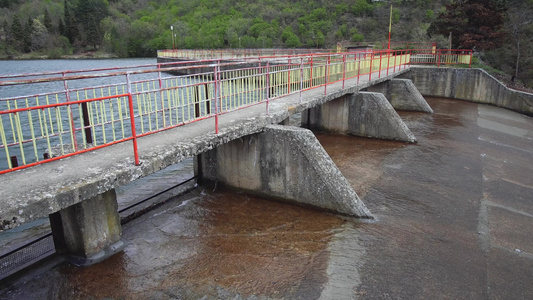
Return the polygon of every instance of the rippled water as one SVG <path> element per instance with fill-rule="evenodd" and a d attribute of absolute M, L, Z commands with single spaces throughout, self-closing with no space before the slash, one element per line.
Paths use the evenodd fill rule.
<path fill-rule="evenodd" d="M 533 293 L 533 243 L 532 239 L 533 196 L 533 119 L 498 108 L 447 99 L 427 99 L 435 114 L 401 112 L 401 115 L 418 139 L 417 145 L 317 133 L 320 142 L 378 220 L 368 223 L 224 190 L 206 190 L 201 187 L 125 225 L 123 238 L 126 244 L 125 251 L 102 263 L 83 269 L 63 265 L 27 281 L 0 290 L 0 297 L 8 299 L 95 299 L 395 299 L 525 299 Z"/>

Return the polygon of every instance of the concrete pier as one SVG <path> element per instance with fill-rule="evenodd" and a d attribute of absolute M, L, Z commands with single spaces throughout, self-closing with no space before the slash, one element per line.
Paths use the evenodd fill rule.
<path fill-rule="evenodd" d="M 353 117 L 351 118 L 350 133 L 359 136 L 375 138 L 395 140 L 409 142 L 416 142 L 415 136 L 403 121 L 383 94 L 377 93 L 360 92 L 356 95 L 352 111 Z"/>
<path fill-rule="evenodd" d="M 396 110 L 413 111 L 418 111 L 422 112 L 433 113 L 433 111 L 411 80 L 405 79 L 393 79 L 368 87 L 365 91 L 372 92 L 383 93 L 387 99 Z"/>
<path fill-rule="evenodd" d="M 124 243 L 120 240 L 122 231 L 119 216 L 115 190 L 113 189 L 90 199 L 68 207 L 50 215 L 49 217 L 57 253 L 67 255 L 69 259 L 73 264 L 86 266 L 99 262 L 124 249 Z"/>
<path fill-rule="evenodd" d="M 264 132 L 243 137 L 201 154 L 197 159 L 196 169 L 203 182 L 208 181 L 244 190 L 251 193 L 318 208 L 336 213 L 363 218 L 372 218 L 371 214 L 320 144 L 312 132 L 306 129 L 295 127 L 275 125 L 265 126 Z"/>
<path fill-rule="evenodd" d="M 310 109 L 302 114 L 302 124 L 310 128 L 331 131 L 340 133 L 372 138 L 396 140 L 408 142 L 417 142 L 415 137 L 382 93 L 360 92 L 356 94 L 349 94 Z"/>

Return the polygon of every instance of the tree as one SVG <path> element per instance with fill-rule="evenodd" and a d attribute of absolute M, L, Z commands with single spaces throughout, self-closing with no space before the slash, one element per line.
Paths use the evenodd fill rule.
<path fill-rule="evenodd" d="M 7 20 L 4 20 L 3 22 L 4 44 L 4 51 L 6 55 L 9 55 L 9 46 L 11 38 L 9 37 L 11 36 L 8 23 Z"/>
<path fill-rule="evenodd" d="M 509 35 L 515 47 L 516 55 L 516 59 L 514 77 L 517 78 L 519 77 L 519 72 L 520 62 L 522 50 L 522 42 L 528 40 L 531 36 L 528 35 L 528 26 L 530 29 L 533 22 L 532 16 L 533 14 L 533 1 L 529 3 L 524 3 L 523 1 L 519 1 L 511 5 L 507 17 L 506 23 L 508 32 L 510 33 Z M 529 46 L 532 47 L 531 43 Z"/>
<path fill-rule="evenodd" d="M 31 50 L 31 45 L 32 39 L 31 39 L 33 31 L 33 24 L 34 22 L 32 18 L 30 17 L 29 16 L 25 27 L 23 33 L 23 51 L 26 52 L 30 52 Z"/>
<path fill-rule="evenodd" d="M 78 25 L 69 5 L 68 4 L 67 0 L 65 0 L 64 3 L 64 9 L 65 35 L 69 40 L 71 44 L 77 39 L 79 39 L 80 34 L 79 30 Z"/>
<path fill-rule="evenodd" d="M 14 15 L 11 26 L 11 35 L 15 49 L 22 51 L 23 45 L 22 43 L 24 39 L 23 27 L 22 26 L 18 15 Z"/>
<path fill-rule="evenodd" d="M 62 20 L 64 19 L 60 19 L 59 21 L 58 28 L 59 33 L 61 36 L 65 36 L 66 37 L 67 35 L 66 30 L 66 26 L 64 21 Z"/>
<path fill-rule="evenodd" d="M 101 46 L 102 40 L 102 35 L 100 29 L 99 22 L 96 21 L 94 17 L 89 20 L 88 26 L 86 30 L 86 40 L 89 45 L 93 46 L 93 48 L 95 51 L 100 44 Z"/>
<path fill-rule="evenodd" d="M 52 45 L 52 34 L 48 32 L 48 29 L 36 18 L 33 23 L 33 27 L 31 37 L 31 50 L 33 51 L 38 50 L 42 50 L 48 48 Z"/>
<path fill-rule="evenodd" d="M 298 36 L 291 32 L 291 33 L 285 41 L 285 46 L 291 48 L 297 48 L 301 47 L 302 44 Z"/>
<path fill-rule="evenodd" d="M 54 31 L 54 30 L 51 17 L 50 16 L 48 9 L 45 9 L 44 11 L 43 24 L 46 28 L 48 32 L 53 33 Z"/>
<path fill-rule="evenodd" d="M 75 9 L 75 18 L 83 33 L 84 38 L 83 43 L 90 45 L 95 49 L 102 43 L 102 38 L 103 34 L 100 28 L 100 23 L 108 14 L 108 2 L 105 0 L 86 0 L 80 1 Z"/>
<path fill-rule="evenodd" d="M 486 49 L 492 49 L 500 45 L 505 34 L 501 31 L 504 20 L 504 14 L 507 8 L 507 4 L 506 0 L 454 0 L 452 3 L 446 6 L 446 10 L 432 23 L 429 29 L 429 33 L 436 33 L 447 36 L 452 32 L 452 47 L 459 48 L 466 48 L 479 50 Z"/>

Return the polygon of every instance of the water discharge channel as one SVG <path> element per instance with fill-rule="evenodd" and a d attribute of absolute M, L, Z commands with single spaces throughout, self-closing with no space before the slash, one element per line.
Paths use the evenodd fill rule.
<path fill-rule="evenodd" d="M 435 114 L 402 112 L 401 116 L 416 136 L 419 143 L 413 144 L 317 133 L 320 142 L 377 219 L 366 223 L 304 208 L 270 201 L 231 191 L 198 187 L 188 194 L 178 197 L 124 225 L 125 251 L 101 263 L 83 269 L 64 264 L 34 276 L 29 275 L 5 285 L 0 291 L 0 299 L 359 299 L 404 299 L 427 298 L 452 299 L 524 299 L 533 294 L 533 226 L 533 119 L 504 109 L 449 99 L 427 98 Z"/>

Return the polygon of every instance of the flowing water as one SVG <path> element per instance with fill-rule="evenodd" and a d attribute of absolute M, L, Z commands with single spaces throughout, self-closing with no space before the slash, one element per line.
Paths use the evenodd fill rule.
<path fill-rule="evenodd" d="M 201 186 L 124 225 L 123 239 L 126 245 L 125 250 L 102 263 L 86 268 L 78 268 L 64 264 L 42 273 L 7 283 L 0 291 L 0 298 L 9 299 L 430 299 L 528 299 L 533 293 L 533 226 L 533 119 L 499 108 L 453 100 L 429 98 L 434 114 L 402 112 L 401 115 L 418 139 L 418 143 L 412 144 L 317 133 L 317 138 L 377 219 L 372 222 L 364 222 L 224 190 L 207 190 Z"/>

